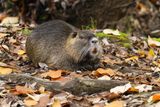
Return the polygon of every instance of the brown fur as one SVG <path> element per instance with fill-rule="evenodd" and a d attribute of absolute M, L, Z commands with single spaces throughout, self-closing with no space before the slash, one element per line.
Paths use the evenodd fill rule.
<path fill-rule="evenodd" d="M 101 57 L 102 53 L 102 49 L 97 39 L 94 34 L 89 31 L 84 30 L 80 30 L 69 24 L 63 21 L 58 20 L 54 20 L 54 21 L 47 22 L 39 26 L 32 32 L 31 36 L 27 38 L 26 45 L 26 51 L 28 56 L 36 66 L 39 62 L 44 63 L 46 63 L 49 67 L 58 68 L 56 69 L 75 70 L 84 70 L 95 69 L 97 66 Z"/>

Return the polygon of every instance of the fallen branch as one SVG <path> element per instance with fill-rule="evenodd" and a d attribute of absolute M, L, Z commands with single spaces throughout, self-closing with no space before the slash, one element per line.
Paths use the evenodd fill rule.
<path fill-rule="evenodd" d="M 62 91 L 66 91 L 75 95 L 80 95 L 89 94 L 100 93 L 98 92 L 108 91 L 112 88 L 116 87 L 117 86 L 126 84 L 127 82 L 122 81 L 108 80 L 102 80 L 86 79 L 79 79 L 77 78 L 67 82 L 64 84 L 63 84 L 59 82 L 55 82 L 47 81 L 47 80 L 35 77 L 24 74 L 10 74 L 8 75 L 0 76 L 0 80 L 10 81 L 19 84 L 25 83 L 29 83 L 31 84 L 36 82 L 37 83 L 36 86 L 37 89 L 41 86 L 45 87 L 46 90 L 51 91 L 58 92 Z"/>

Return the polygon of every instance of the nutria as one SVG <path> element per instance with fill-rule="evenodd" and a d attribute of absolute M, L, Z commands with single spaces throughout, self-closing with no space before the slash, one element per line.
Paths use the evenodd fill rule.
<path fill-rule="evenodd" d="M 102 53 L 102 48 L 96 36 L 90 31 L 84 30 L 80 30 L 69 24 L 63 21 L 59 20 L 53 20 L 55 21 L 50 21 L 42 24 L 33 30 L 32 35 L 27 38 L 26 45 L 26 52 L 30 60 L 37 66 L 40 62 L 48 65 L 48 67 L 59 69 L 70 70 L 88 70 L 95 69 L 98 67 L 99 63 Z"/>

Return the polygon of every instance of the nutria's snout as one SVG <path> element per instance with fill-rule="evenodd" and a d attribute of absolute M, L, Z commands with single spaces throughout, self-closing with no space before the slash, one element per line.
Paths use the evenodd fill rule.
<path fill-rule="evenodd" d="M 90 43 L 90 47 L 89 52 L 90 56 L 94 59 L 100 58 L 102 54 L 102 48 L 99 42 L 98 38 L 94 37 L 92 39 L 91 37 Z"/>
<path fill-rule="evenodd" d="M 95 54 L 98 52 L 97 48 L 95 48 L 97 47 L 93 48 L 92 53 Z"/>

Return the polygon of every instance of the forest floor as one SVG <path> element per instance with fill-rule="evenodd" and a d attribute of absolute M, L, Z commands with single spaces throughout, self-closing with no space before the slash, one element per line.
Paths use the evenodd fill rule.
<path fill-rule="evenodd" d="M 62 70 L 50 70 L 44 67 L 43 63 L 40 68 L 36 68 L 29 62 L 25 52 L 25 43 L 26 39 L 29 35 L 33 28 L 31 27 L 23 27 L 16 24 L 10 26 L 2 26 L 1 28 L 0 39 L 1 43 L 0 48 L 0 75 L 3 76 L 3 75 L 16 74 L 15 78 L 9 77 L 5 82 L 2 78 L 0 89 L 0 97 L 1 107 L 8 107 L 16 105 L 25 106 L 23 105 L 29 106 L 46 107 L 47 104 L 53 107 L 67 106 L 76 107 L 91 107 L 89 106 L 98 107 L 123 107 L 124 104 L 129 107 L 136 106 L 144 106 L 159 105 L 160 95 L 160 67 L 160 58 L 159 60 L 160 49 L 158 48 L 160 45 L 159 41 L 150 37 L 147 38 L 143 37 L 140 38 L 135 36 L 131 37 L 128 36 L 126 37 L 130 44 L 130 45 L 126 47 L 122 45 L 117 44 L 119 40 L 113 41 L 108 40 L 107 37 L 102 39 L 104 53 L 103 57 L 101 61 L 104 67 L 93 71 L 85 71 L 87 72 L 79 71 L 75 72 Z M 108 82 L 111 80 L 123 81 L 127 81 L 126 85 L 119 84 L 120 87 L 108 87 L 111 89 L 101 91 L 98 93 L 91 93 L 91 95 L 80 93 L 81 95 L 72 94 L 66 91 L 55 92 L 50 90 L 46 89 L 46 86 L 36 87 L 37 81 L 25 81 L 25 76 L 23 82 L 18 79 L 19 74 L 23 74 L 30 75 L 28 79 L 31 77 L 42 78 L 43 80 L 47 80 L 57 82 L 59 82 L 64 85 L 67 81 L 74 80 L 74 78 L 86 79 L 105 80 Z M 113 37 L 116 35 L 112 35 Z M 17 81 L 14 80 L 17 79 Z"/>
<path fill-rule="evenodd" d="M 9 25 L 2 25 L 9 22 L 3 21 L 0 26 L 0 107 L 48 107 L 46 106 L 53 107 L 160 107 L 160 39 L 156 37 L 160 34 L 153 32 L 160 30 L 152 29 L 151 35 L 146 36 L 141 31 L 142 29 L 148 31 L 144 26 L 151 25 L 153 29 L 157 23 L 159 25 L 159 21 L 149 17 L 149 22 L 155 22 L 153 23 L 145 23 L 144 17 L 139 17 L 131 24 L 136 28 L 128 33 L 123 33 L 116 30 L 108 29 L 102 29 L 101 32 L 95 34 L 100 37 L 103 47 L 104 54 L 101 60 L 103 67 L 96 70 L 90 71 L 78 71 L 52 70 L 47 68 L 45 64 L 41 64 L 39 68 L 34 67 L 29 61 L 27 56 L 25 52 L 25 44 L 27 36 L 29 36 L 34 28 L 33 26 L 23 26 L 19 24 L 17 18 L 12 18 L 6 17 L 12 22 L 16 22 Z M 150 16 L 156 15 L 154 16 L 156 17 L 160 10 L 158 10 L 157 14 L 151 13 L 150 12 Z M 84 90 L 81 86 L 85 85 L 87 86 Z M 136 24 L 138 20 L 140 24 Z M 141 12 L 147 12 L 147 10 Z M 95 28 L 94 31 L 98 31 Z"/>

